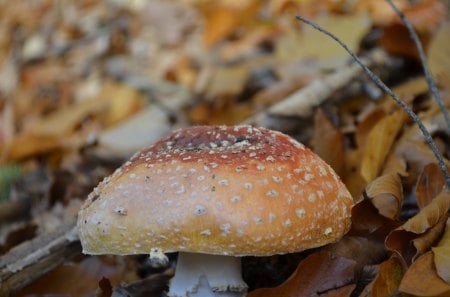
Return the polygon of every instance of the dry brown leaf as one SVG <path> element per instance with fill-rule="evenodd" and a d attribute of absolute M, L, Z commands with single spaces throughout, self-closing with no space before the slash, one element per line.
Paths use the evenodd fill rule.
<path fill-rule="evenodd" d="M 235 66 L 227 66 L 216 68 L 210 80 L 203 95 L 207 98 L 211 99 L 216 97 L 225 95 L 230 96 L 234 96 L 240 94 L 244 88 L 251 69 L 244 64 L 239 64 Z"/>
<path fill-rule="evenodd" d="M 370 183 L 368 185 L 366 188 L 366 193 L 369 198 L 372 202 L 374 206 L 378 209 L 379 213 L 384 216 L 391 219 L 397 219 L 400 213 L 403 202 L 403 191 L 401 182 L 399 174 L 386 174 L 378 177 Z"/>
<path fill-rule="evenodd" d="M 423 171 L 419 177 L 416 186 L 416 196 L 417 202 L 420 208 L 423 208 L 431 202 L 433 198 L 437 196 L 441 192 L 445 186 L 445 179 L 439 166 L 435 163 L 430 163 L 424 167 Z"/>
<path fill-rule="evenodd" d="M 139 110 L 144 106 L 144 96 L 137 90 L 126 85 L 112 82 L 105 82 L 100 93 L 91 100 L 108 102 L 108 107 L 103 120 L 106 125 L 109 126 L 125 119 Z"/>
<path fill-rule="evenodd" d="M 119 284 L 121 277 L 121 272 L 119 266 L 108 262 L 105 258 L 95 257 L 89 257 L 84 259 L 79 263 L 65 263 L 61 265 L 18 293 L 17 297 L 26 296 L 78 296 L 83 297 L 92 296 L 92 294 L 98 286 L 98 282 L 102 277 L 106 277 L 114 284 Z"/>
<path fill-rule="evenodd" d="M 393 153 L 390 153 L 387 157 L 381 175 L 397 174 L 401 177 L 407 177 L 409 174 L 407 170 L 407 166 L 406 161 L 402 158 L 398 156 Z"/>
<path fill-rule="evenodd" d="M 345 154 L 344 149 L 344 137 L 341 131 L 335 127 L 321 109 L 316 111 L 314 118 L 314 132 L 311 140 L 311 144 L 315 152 L 333 168 L 339 176 L 343 176 L 344 172 L 344 159 L 341 157 Z"/>
<path fill-rule="evenodd" d="M 285 80 L 273 83 L 266 88 L 262 90 L 257 93 L 252 97 L 252 101 L 256 108 L 257 109 L 262 109 L 282 100 L 291 94 L 295 91 L 302 88 L 306 84 L 307 80 L 306 78 L 297 77 L 290 80 Z"/>
<path fill-rule="evenodd" d="M 438 275 L 445 281 L 450 285 L 450 219 L 447 219 L 446 224 L 446 228 L 444 233 L 437 246 L 432 249 L 434 256 L 434 263 L 436 267 Z"/>
<path fill-rule="evenodd" d="M 400 284 L 400 291 L 418 296 L 440 296 L 444 297 L 450 295 L 450 285 L 446 283 L 437 275 L 433 260 L 433 253 L 430 251 L 418 258 L 406 272 Z"/>
<path fill-rule="evenodd" d="M 386 112 L 385 110 L 380 108 L 376 108 L 369 113 L 365 115 L 356 128 L 355 135 L 356 142 L 359 148 L 360 147 L 364 147 L 370 132 L 376 124 L 386 116 Z"/>
<path fill-rule="evenodd" d="M 433 201 L 424 208 L 415 216 L 410 219 L 400 227 L 390 233 L 387 237 L 385 242 L 388 249 L 395 252 L 402 257 L 406 264 L 410 264 L 419 255 L 427 251 L 430 247 L 440 236 L 445 226 L 446 216 L 447 211 L 450 205 L 450 193 L 447 191 L 442 191 Z"/>
<path fill-rule="evenodd" d="M 356 236 L 347 235 L 337 242 L 333 244 L 328 245 L 322 248 L 321 251 L 327 251 L 331 253 L 337 257 L 340 257 L 354 260 L 356 263 L 355 270 L 358 274 L 363 270 L 364 266 L 368 265 L 372 265 L 376 264 L 385 259 L 387 251 L 382 241 L 371 238 Z M 370 250 L 370 253 L 366 252 Z"/>
<path fill-rule="evenodd" d="M 444 85 L 450 85 L 450 42 L 448 36 L 450 36 L 450 22 L 445 23 L 434 36 L 429 46 L 427 54 L 428 58 L 428 62 L 430 69 L 437 81 Z"/>
<path fill-rule="evenodd" d="M 238 1 L 234 2 L 230 1 L 218 1 L 211 2 L 204 8 L 206 21 L 205 30 L 203 38 L 203 43 L 206 47 L 210 47 L 219 41 L 225 38 L 238 27 L 246 22 L 253 19 L 257 12 L 261 4 L 254 0 L 247 0 L 245 1 Z"/>
<path fill-rule="evenodd" d="M 447 190 L 443 190 L 440 194 L 433 199 L 432 202 L 425 207 L 415 216 L 407 221 L 402 227 L 404 230 L 418 234 L 420 234 L 426 231 L 437 223 L 442 217 L 446 216 L 447 212 L 450 207 L 450 192 Z"/>
<path fill-rule="evenodd" d="M 365 236 L 371 234 L 383 229 L 383 232 L 387 232 L 398 227 L 398 223 L 386 217 L 381 215 L 376 207 L 372 203 L 371 199 L 363 199 L 356 204 L 352 209 L 352 227 L 350 233 L 351 235 Z"/>
<path fill-rule="evenodd" d="M 404 269 L 400 259 L 394 255 L 387 260 L 381 263 L 379 267 L 379 271 L 373 282 L 372 287 L 372 297 L 379 297 L 390 296 L 397 291 L 401 281 L 404 273 Z"/>
<path fill-rule="evenodd" d="M 406 0 L 396 0 L 394 3 L 405 15 L 415 28 L 422 31 L 426 30 L 430 31 L 438 25 L 442 21 L 446 14 L 445 7 L 441 0 L 430 0 L 414 2 Z M 400 19 L 386 1 L 372 0 L 362 0 L 357 2 L 357 11 L 365 11 L 369 12 L 372 19 L 375 24 L 385 26 L 394 23 L 401 23 Z"/>
<path fill-rule="evenodd" d="M 367 183 L 361 175 L 360 164 L 361 163 L 362 151 L 361 149 L 355 149 L 353 150 L 348 150 L 344 156 L 346 165 L 345 167 L 346 171 L 344 176 L 342 176 L 343 180 L 349 191 L 353 197 L 358 197 L 362 194 Z"/>
<path fill-rule="evenodd" d="M 37 137 L 30 135 L 21 135 L 14 138 L 10 146 L 7 154 L 6 159 L 10 161 L 18 160 L 35 155 L 49 152 L 59 148 L 65 147 L 67 144 L 67 140 L 50 137 Z"/>
<path fill-rule="evenodd" d="M 42 137 L 59 137 L 67 135 L 84 119 L 89 115 L 98 114 L 99 112 L 107 110 L 108 106 L 108 101 L 92 99 L 90 100 L 86 100 L 68 107 L 60 109 L 49 115 L 43 118 L 32 126 L 30 133 L 35 136 Z"/>
<path fill-rule="evenodd" d="M 429 250 L 433 246 L 434 246 L 441 236 L 444 231 L 446 223 L 446 219 L 444 216 L 438 223 L 423 234 L 420 234 L 420 236 L 412 240 L 413 245 L 416 250 L 412 260 L 415 260 L 418 256 L 423 254 Z"/>
<path fill-rule="evenodd" d="M 401 129 L 405 118 L 405 113 L 401 110 L 399 110 L 385 117 L 376 124 L 369 133 L 362 157 L 361 172 L 362 177 L 368 182 L 372 181 L 379 173 L 390 150 L 394 142 L 394 141 Z"/>
<path fill-rule="evenodd" d="M 318 252 L 310 255 L 301 262 L 296 270 L 290 278 L 281 285 L 275 288 L 268 288 L 258 289 L 249 293 L 247 297 L 290 297 L 313 296 L 320 296 L 320 292 L 330 291 L 344 287 L 350 284 L 354 281 L 354 272 L 355 262 L 346 258 L 336 256 L 328 252 Z"/>

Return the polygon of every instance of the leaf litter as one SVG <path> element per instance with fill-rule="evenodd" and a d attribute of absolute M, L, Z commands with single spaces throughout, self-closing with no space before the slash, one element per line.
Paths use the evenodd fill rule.
<path fill-rule="evenodd" d="M 226 1 L 102 1 L 89 1 L 35 1 L 10 4 L 0 2 L 0 193 L 0 246 L 4 260 L 21 249 L 32 249 L 26 243 L 50 232 L 74 216 L 81 202 L 97 183 L 141 147 L 149 144 L 178 127 L 197 124 L 236 124 L 245 121 L 258 112 L 264 112 L 302 89 L 339 72 L 350 61 L 343 51 L 322 45 L 330 41 L 320 33 L 296 22 L 293 16 L 300 14 L 315 20 L 338 35 L 354 50 L 364 56 L 372 49 L 383 49 L 391 54 L 374 65 L 378 72 L 418 114 L 434 138 L 447 163 L 450 155 L 449 133 L 418 69 L 418 59 L 404 26 L 384 1 L 365 0 L 357 1 L 244 1 L 237 3 Z M 244 260 L 244 275 L 250 286 L 249 296 L 409 296 L 446 296 L 450 293 L 449 193 L 433 154 L 415 125 L 390 100 L 370 95 L 370 81 L 361 76 L 351 76 L 343 88 L 338 88 L 304 110 L 272 109 L 273 117 L 278 129 L 295 137 L 311 147 L 334 167 L 349 188 L 356 202 L 352 212 L 352 230 L 336 244 L 298 254 Z M 47 275 L 20 285 L 13 285 L 8 269 L 0 265 L 1 295 L 33 296 L 37 294 L 63 294 L 77 296 L 149 296 L 160 296 L 173 272 L 171 267 L 156 269 L 149 267 L 144 257 L 84 257 L 76 248 L 77 256 L 61 259 L 61 264 Z M 448 92 L 448 16 L 443 1 L 430 0 L 417 3 L 399 0 L 399 5 L 419 33 L 446 104 L 450 103 Z"/>

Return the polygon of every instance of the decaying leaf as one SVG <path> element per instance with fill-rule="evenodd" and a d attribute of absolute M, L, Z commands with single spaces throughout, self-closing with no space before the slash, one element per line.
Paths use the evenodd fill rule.
<path fill-rule="evenodd" d="M 417 203 L 420 208 L 423 208 L 431 202 L 433 198 L 437 196 L 443 189 L 445 185 L 445 179 L 439 166 L 435 163 L 430 163 L 424 167 L 423 171 L 419 177 L 417 182 L 416 189 L 416 195 Z"/>
<path fill-rule="evenodd" d="M 450 219 L 447 219 L 446 225 L 446 229 L 444 233 L 437 246 L 432 249 L 434 256 L 434 263 L 436 267 L 437 273 L 449 286 L 450 284 Z"/>
<path fill-rule="evenodd" d="M 315 152 L 333 168 L 339 176 L 343 176 L 345 163 L 342 157 L 344 154 L 344 138 L 342 132 L 334 126 L 322 110 L 319 109 L 315 114 L 314 119 L 314 132 L 311 140 L 311 144 Z"/>
<path fill-rule="evenodd" d="M 403 200 L 403 191 L 401 182 L 399 174 L 385 174 L 378 177 L 370 183 L 368 185 L 366 188 L 366 194 L 371 200 L 374 205 L 379 211 L 380 214 L 388 218 L 393 219 L 397 219 L 400 213 Z"/>
<path fill-rule="evenodd" d="M 369 133 L 362 158 L 361 169 L 361 176 L 368 182 L 372 181 L 377 176 L 383 165 L 386 157 L 392 146 L 402 126 L 405 119 L 405 114 L 401 109 L 385 117 L 376 124 Z"/>
<path fill-rule="evenodd" d="M 405 270 L 401 262 L 397 256 L 393 255 L 387 260 L 381 263 L 379 267 L 379 273 L 375 278 L 372 285 L 372 297 L 379 297 L 390 296 L 397 291 L 403 276 Z"/>
<path fill-rule="evenodd" d="M 378 263 L 383 260 L 386 256 L 387 251 L 385 247 L 383 242 L 374 238 L 370 238 L 358 236 L 347 235 L 337 242 L 333 244 L 324 247 L 320 250 L 330 252 L 337 257 L 340 257 L 354 260 L 356 264 L 355 266 L 355 270 L 358 274 L 363 270 L 364 266 L 370 265 L 374 265 Z M 370 254 L 366 252 L 370 250 Z"/>
<path fill-rule="evenodd" d="M 450 22 L 445 23 L 434 36 L 429 46 L 427 54 L 430 69 L 437 81 L 442 83 L 442 85 L 448 85 L 450 82 L 450 42 L 448 36 L 450 36 Z"/>
<path fill-rule="evenodd" d="M 450 192 L 447 190 L 443 190 L 440 194 L 433 199 L 432 202 L 425 207 L 415 216 L 406 222 L 402 227 L 404 230 L 418 234 L 422 233 L 426 231 L 433 226 L 436 225 L 439 220 L 446 215 L 447 212 L 450 207 Z"/>
<path fill-rule="evenodd" d="M 406 263 L 410 264 L 415 257 L 424 252 L 437 240 L 445 227 L 446 215 L 450 205 L 450 194 L 448 191 L 444 190 L 415 216 L 410 219 L 400 227 L 390 233 L 386 239 L 386 245 L 388 249 L 397 253 L 402 256 Z M 410 245 L 412 241 L 414 245 Z"/>
<path fill-rule="evenodd" d="M 418 258 L 406 272 L 399 286 L 400 291 L 418 296 L 443 296 L 441 297 L 449 296 L 450 292 L 450 285 L 446 283 L 437 275 L 433 260 L 433 253 L 430 251 Z"/>
<path fill-rule="evenodd" d="M 108 263 L 108 259 L 97 257 L 88 257 L 77 263 L 67 263 L 61 265 L 31 285 L 22 290 L 17 296 L 28 296 L 37 294 L 44 295 L 68 295 L 84 297 L 90 296 L 94 292 L 98 285 L 98 281 L 103 277 L 108 278 L 114 284 L 120 283 L 121 273 L 119 266 Z"/>
<path fill-rule="evenodd" d="M 220 1 L 212 3 L 204 8 L 206 21 L 206 29 L 203 38 L 203 44 L 207 47 L 209 47 L 228 36 L 231 33 L 239 26 L 248 21 L 253 19 L 259 7 L 258 1 L 250 0 L 237 2 L 227 1 Z"/>
<path fill-rule="evenodd" d="M 386 112 L 384 109 L 380 108 L 376 108 L 367 114 L 366 113 L 362 119 L 361 119 L 356 128 L 355 135 L 356 142 L 359 148 L 360 147 L 364 147 L 370 132 L 377 123 L 385 117 L 386 117 Z"/>
<path fill-rule="evenodd" d="M 418 256 L 423 254 L 429 250 L 433 246 L 434 246 L 441 236 L 445 228 L 446 220 L 445 216 L 438 221 L 436 225 L 435 225 L 426 232 L 420 235 L 412 240 L 412 245 L 416 251 L 412 259 L 415 260 Z"/>
<path fill-rule="evenodd" d="M 336 256 L 328 252 L 318 252 L 309 256 L 301 261 L 297 269 L 287 281 L 278 287 L 274 288 L 266 288 L 254 290 L 248 294 L 248 297 L 290 297 L 313 296 L 324 296 L 320 293 L 329 292 L 352 284 L 354 280 L 354 272 L 355 262 L 346 258 Z M 341 295 L 345 297 L 350 295 Z M 348 288 L 344 291 L 348 292 Z"/>
<path fill-rule="evenodd" d="M 348 58 L 347 54 L 335 43 L 323 34 L 308 26 L 303 26 L 300 34 L 296 28 L 286 34 L 280 37 L 276 51 L 277 60 L 284 63 L 295 63 L 299 61 L 310 59 L 317 59 L 322 63 L 324 68 L 329 68 L 332 64 L 341 63 Z M 355 14 L 342 16 L 338 15 L 329 15 L 315 20 L 317 23 L 325 28 L 333 28 L 333 33 L 342 39 L 350 49 L 357 49 L 362 36 L 366 33 L 370 25 L 370 21 L 365 14 Z"/>

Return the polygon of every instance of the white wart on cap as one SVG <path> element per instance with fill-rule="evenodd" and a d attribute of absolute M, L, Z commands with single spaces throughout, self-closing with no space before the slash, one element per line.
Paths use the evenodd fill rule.
<path fill-rule="evenodd" d="M 78 230 L 84 252 L 90 254 L 148 254 L 155 249 L 165 253 L 178 251 L 209 254 L 242 256 L 247 255 L 263 256 L 296 252 L 334 242 L 341 238 L 350 227 L 350 211 L 354 201 L 346 188 L 331 168 L 310 150 L 288 136 L 268 129 L 245 126 L 199 126 L 179 130 L 138 153 L 98 186 L 88 197 L 78 216 Z"/>

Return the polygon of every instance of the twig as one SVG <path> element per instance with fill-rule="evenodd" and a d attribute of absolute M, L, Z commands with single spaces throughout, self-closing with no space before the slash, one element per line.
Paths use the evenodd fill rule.
<path fill-rule="evenodd" d="M 0 258 L 0 296 L 12 296 L 22 288 L 26 286 L 68 259 L 81 253 L 81 247 L 76 235 L 75 229 L 75 222 L 72 220 L 65 225 L 60 227 L 56 231 L 39 236 L 16 247 Z"/>
<path fill-rule="evenodd" d="M 318 106 L 342 89 L 349 86 L 352 82 L 357 81 L 363 70 L 357 65 L 351 64 L 345 66 L 321 79 L 315 80 L 306 86 L 290 95 L 286 98 L 270 107 L 270 108 L 259 113 L 246 120 L 244 123 L 262 127 L 280 129 L 277 126 L 282 117 L 298 117 L 305 118 L 310 116 L 314 108 Z M 364 63 L 370 66 L 379 66 L 387 59 L 386 55 L 381 50 L 374 50 L 367 55 L 364 59 Z"/>
<path fill-rule="evenodd" d="M 416 113 L 410 109 L 406 103 L 400 98 L 375 75 L 351 49 L 336 36 L 315 23 L 300 16 L 295 17 L 301 21 L 311 26 L 317 30 L 325 34 L 334 40 L 349 53 L 352 58 L 361 66 L 364 71 L 375 84 L 380 87 L 383 91 L 391 96 L 412 119 L 417 125 L 421 131 L 424 136 L 425 140 L 431 148 L 437 160 L 439 166 L 445 177 L 447 188 L 450 189 L 450 175 L 446 167 L 444 160 L 430 134 Z"/>
<path fill-rule="evenodd" d="M 438 105 L 440 109 L 444 116 L 447 125 L 447 129 L 450 134 L 450 116 L 447 110 L 443 100 L 438 89 L 430 71 L 426 60 L 426 56 L 423 49 L 422 44 L 416 32 L 411 24 L 405 16 L 391 0 L 386 0 L 391 7 L 400 18 L 403 23 L 406 27 L 413 41 L 418 52 L 421 63 L 425 77 L 431 93 Z"/>

